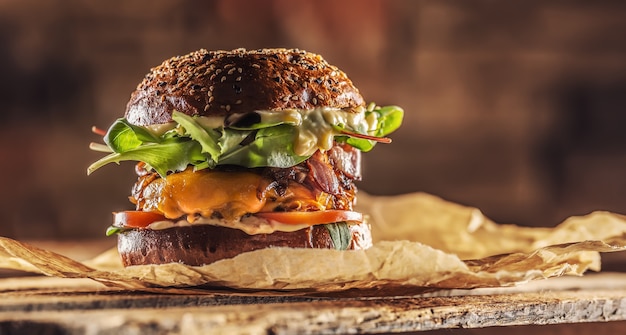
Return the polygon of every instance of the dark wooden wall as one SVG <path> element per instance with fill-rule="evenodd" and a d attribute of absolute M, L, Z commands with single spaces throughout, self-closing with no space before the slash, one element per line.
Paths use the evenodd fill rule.
<path fill-rule="evenodd" d="M 101 236 L 110 221 L 110 211 L 131 208 L 126 198 L 134 179 L 132 165 L 108 166 L 87 178 L 85 168 L 100 155 L 88 151 L 92 124 L 103 128 L 122 114 L 130 93 L 148 70 L 166 58 L 201 48 L 216 49 L 275 47 L 297 47 L 321 54 L 349 74 L 367 100 L 383 104 L 398 104 L 406 109 L 406 121 L 391 145 L 380 145 L 365 157 L 365 178 L 360 189 L 377 194 L 395 194 L 416 191 L 430 192 L 463 204 L 477 206 L 496 221 L 550 227 L 567 216 L 599 209 L 626 212 L 626 16 L 626 1 L 446 1 L 376 0 L 344 1 L 234 0 L 212 1 L 150 1 L 6 0 L 0 2 L 0 174 L 2 178 L 0 235 L 21 238 L 72 238 Z"/>

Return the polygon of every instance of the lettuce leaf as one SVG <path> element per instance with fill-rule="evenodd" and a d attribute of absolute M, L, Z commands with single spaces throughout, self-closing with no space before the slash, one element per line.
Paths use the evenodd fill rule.
<path fill-rule="evenodd" d="M 264 128 L 257 130 L 253 141 L 236 149 L 231 151 L 220 159 L 220 164 L 230 164 L 248 167 L 260 167 L 267 166 L 283 168 L 291 167 L 300 163 L 309 157 L 296 155 L 293 148 L 297 131 L 295 127 L 287 125 L 279 125 L 274 127 Z"/>
<path fill-rule="evenodd" d="M 155 136 L 143 127 L 132 125 L 125 119 L 117 119 L 112 125 L 107 132 L 103 140 L 114 152 L 122 152 L 136 148 L 144 143 L 159 142 L 159 138 Z"/>
<path fill-rule="evenodd" d="M 106 236 L 111 236 L 115 235 L 119 233 L 122 233 L 126 231 L 131 230 L 130 228 L 125 228 L 113 226 L 109 226 L 106 231 Z"/>
<path fill-rule="evenodd" d="M 163 177 L 170 172 L 181 171 L 192 165 L 195 169 L 213 168 L 217 165 L 232 164 L 250 168 L 257 167 L 273 167 L 286 168 L 300 163 L 310 157 L 297 155 L 293 149 L 299 132 L 298 126 L 289 122 L 278 122 L 274 120 L 268 123 L 246 125 L 247 127 L 230 128 L 222 126 L 211 129 L 204 128 L 194 117 L 175 111 L 171 117 L 177 125 L 172 129 L 160 135 L 155 134 L 147 128 L 131 124 L 125 119 L 116 120 L 104 137 L 104 141 L 111 150 L 110 154 L 88 166 L 88 174 L 109 163 L 118 164 L 122 161 L 140 161 L 146 163 L 148 168 L 153 169 Z M 334 140 L 344 142 L 365 152 L 373 148 L 377 141 L 356 137 L 356 134 L 383 137 L 396 130 L 402 122 L 403 110 L 396 106 L 376 107 L 373 103 L 364 116 L 375 124 L 375 128 L 369 132 L 365 129 L 348 129 L 345 124 L 332 125 L 336 132 Z M 93 150 L 104 151 L 104 145 L 92 144 Z"/>
<path fill-rule="evenodd" d="M 401 126 L 403 119 L 404 112 L 403 109 L 397 106 L 385 106 L 373 110 L 371 113 L 376 113 L 378 120 L 378 126 L 376 130 L 373 135 L 379 137 L 383 137 L 388 135 L 396 130 Z"/>
<path fill-rule="evenodd" d="M 384 137 L 390 134 L 399 128 L 403 120 L 404 110 L 397 106 L 386 106 L 384 107 L 377 107 L 370 110 L 366 111 L 366 118 L 375 117 L 377 121 L 377 126 L 372 133 L 371 131 L 369 134 L 375 137 Z M 336 141 L 342 141 L 364 152 L 368 152 L 374 148 L 376 142 L 371 140 L 360 138 L 352 137 L 348 134 L 343 134 L 345 135 L 336 136 Z M 368 133 L 361 129 L 347 129 L 345 125 L 341 124 L 339 125 L 334 125 L 334 127 L 340 131 L 346 130 L 362 134 Z"/>
<path fill-rule="evenodd" d="M 106 156 L 90 165 L 88 168 L 88 174 L 107 164 L 112 163 L 118 164 L 122 161 L 140 161 L 144 162 L 162 176 L 164 176 L 170 171 L 182 171 L 189 165 L 195 165 L 206 161 L 206 157 L 201 153 L 201 147 L 198 142 L 187 140 L 171 139 L 160 143 L 151 143 L 139 146 L 120 152 L 115 152 Z"/>
<path fill-rule="evenodd" d="M 171 118 L 184 128 L 184 133 L 188 135 L 192 139 L 196 141 L 201 145 L 203 153 L 208 153 L 213 161 L 217 162 L 219 157 L 222 152 L 218 144 L 218 140 L 221 136 L 218 132 L 212 129 L 206 129 L 200 126 L 192 117 L 180 112 L 174 111 Z"/>
<path fill-rule="evenodd" d="M 348 226 L 346 222 L 339 222 L 335 223 L 327 224 L 324 225 L 328 231 L 334 246 L 338 250 L 346 250 L 349 248 L 351 239 L 351 234 Z"/>

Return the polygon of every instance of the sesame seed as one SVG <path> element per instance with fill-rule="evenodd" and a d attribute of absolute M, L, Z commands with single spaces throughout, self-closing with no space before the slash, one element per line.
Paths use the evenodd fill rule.
<path fill-rule="evenodd" d="M 231 110 L 231 106 L 230 105 L 226 105 L 225 107 L 226 111 L 230 111 Z"/>
<path fill-rule="evenodd" d="M 251 66 L 255 68 L 259 69 L 262 67 L 258 64 L 252 64 Z"/>
<path fill-rule="evenodd" d="M 219 75 L 222 71 L 222 69 L 216 69 L 215 72 L 215 74 Z"/>
<path fill-rule="evenodd" d="M 299 97 L 295 95 L 291 97 L 291 100 L 295 101 L 299 100 Z"/>
<path fill-rule="evenodd" d="M 208 101 L 210 102 L 208 103 L 212 103 L 214 100 L 215 99 L 214 96 L 210 96 Z"/>
<path fill-rule="evenodd" d="M 238 100 L 234 103 L 237 105 L 241 104 L 242 102 L 242 100 Z"/>
<path fill-rule="evenodd" d="M 243 69 L 240 67 L 238 68 L 237 69 L 238 73 L 242 73 Z"/>
<path fill-rule="evenodd" d="M 226 79 L 226 76 L 222 76 L 221 80 L 219 81 L 223 82 L 226 81 L 227 77 Z"/>
<path fill-rule="evenodd" d="M 287 96 L 285 96 L 285 98 L 284 96 L 282 100 L 285 102 L 289 101 L 290 98 Z"/>
<path fill-rule="evenodd" d="M 228 75 L 232 75 L 236 70 L 234 67 L 232 68 L 228 71 Z"/>
<path fill-rule="evenodd" d="M 204 108 L 205 113 L 207 110 L 208 112 L 209 106 L 209 105 L 205 105 Z"/>
<path fill-rule="evenodd" d="M 313 105 L 317 105 L 317 98 L 313 97 L 311 101 L 312 101 Z"/>
<path fill-rule="evenodd" d="M 242 77 L 240 76 L 239 75 L 236 79 L 236 81 L 241 81 Z"/>

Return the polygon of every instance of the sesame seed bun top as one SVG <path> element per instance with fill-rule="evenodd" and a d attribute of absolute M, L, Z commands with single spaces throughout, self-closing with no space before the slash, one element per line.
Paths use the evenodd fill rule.
<path fill-rule="evenodd" d="M 310 109 L 317 107 L 352 108 L 364 105 L 364 101 L 358 90 L 344 72 L 329 64 L 319 55 L 295 49 L 261 49 L 252 51 L 237 49 L 230 51 L 213 51 L 199 50 L 183 56 L 177 56 L 167 60 L 150 71 L 132 94 L 125 115 L 129 122 L 138 125 L 150 125 L 170 122 L 173 109 L 192 116 L 226 116 L 237 113 L 244 113 L 256 110 L 277 110 L 293 108 Z"/>

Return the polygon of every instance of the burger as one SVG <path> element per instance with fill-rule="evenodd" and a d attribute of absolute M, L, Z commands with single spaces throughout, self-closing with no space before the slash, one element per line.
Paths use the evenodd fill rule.
<path fill-rule="evenodd" d="M 106 235 L 117 235 L 119 252 L 124 266 L 178 262 L 193 266 L 208 264 L 246 252 L 270 247 L 317 248 L 352 250 L 369 248 L 372 243 L 370 228 L 362 214 L 353 210 L 357 192 L 356 182 L 361 179 L 361 152 L 370 151 L 377 142 L 391 142 L 386 136 L 400 126 L 404 112 L 399 107 L 368 105 L 346 74 L 316 54 L 294 49 L 237 50 L 229 51 L 198 51 L 174 57 L 151 69 L 131 95 L 123 118 L 118 119 L 105 131 L 94 128 L 94 132 L 103 136 L 104 143 L 91 143 L 90 148 L 107 154 L 87 168 L 89 174 L 107 164 L 134 160 L 137 177 L 129 198 L 135 209 L 113 213 L 114 219 Z"/>

